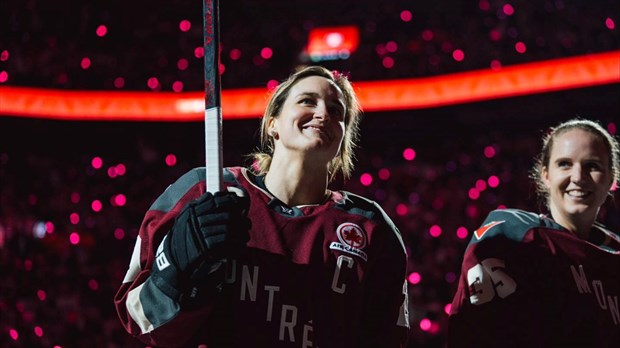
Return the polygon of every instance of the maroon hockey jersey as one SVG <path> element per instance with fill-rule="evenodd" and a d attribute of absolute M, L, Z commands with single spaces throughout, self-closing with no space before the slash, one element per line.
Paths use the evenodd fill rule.
<path fill-rule="evenodd" d="M 448 332 L 448 347 L 620 347 L 620 316 L 618 298 L 620 294 L 620 246 L 618 236 L 597 223 L 593 229 L 589 241 L 581 240 L 547 217 L 518 210 L 505 209 L 491 212 L 481 227 L 475 231 L 465 253 L 458 288 L 452 304 Z"/>
<path fill-rule="evenodd" d="M 225 186 L 241 189 L 250 199 L 249 216 L 252 222 L 247 248 L 236 259 L 228 260 L 226 280 L 222 289 L 214 292 L 205 305 L 193 311 L 183 309 L 151 283 L 149 276 L 158 246 L 182 208 L 205 192 L 204 168 L 197 168 L 185 174 L 158 197 L 147 213 L 141 226 L 127 274 L 115 299 L 118 314 L 127 331 L 149 344 L 165 346 L 196 346 L 201 343 L 211 347 L 405 347 L 408 330 L 406 278 L 406 254 L 399 231 L 376 203 L 344 191 L 334 192 L 326 202 L 316 205 L 288 207 L 256 184 L 256 178 L 244 168 L 234 167 L 224 170 Z"/>

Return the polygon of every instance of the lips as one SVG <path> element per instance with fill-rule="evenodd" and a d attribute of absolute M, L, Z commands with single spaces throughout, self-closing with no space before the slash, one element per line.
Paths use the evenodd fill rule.
<path fill-rule="evenodd" d="M 576 199 L 582 199 L 588 197 L 591 193 L 592 192 L 581 190 L 569 190 L 565 193 L 570 197 Z"/>
<path fill-rule="evenodd" d="M 326 129 L 323 125 L 317 124 L 311 124 L 303 126 L 304 131 L 305 129 L 310 130 L 314 132 L 316 132 L 322 135 L 325 135 L 330 141 L 332 138 L 332 137 L 327 131 L 326 133 Z"/>

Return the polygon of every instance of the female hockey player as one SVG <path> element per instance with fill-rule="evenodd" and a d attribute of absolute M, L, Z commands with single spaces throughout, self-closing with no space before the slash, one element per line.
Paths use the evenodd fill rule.
<path fill-rule="evenodd" d="M 408 330 L 405 248 L 398 230 L 377 203 L 348 192 L 328 190 L 328 183 L 339 173 L 350 175 L 361 110 L 351 84 L 346 76 L 317 66 L 310 66 L 297 71 L 275 89 L 263 116 L 261 131 L 262 152 L 254 154 L 254 165 L 224 168 L 225 191 L 205 194 L 205 168 L 197 168 L 184 175 L 155 200 L 143 221 L 127 275 L 115 299 L 118 313 L 126 330 L 146 343 L 159 346 L 262 347 L 405 347 Z"/>
<path fill-rule="evenodd" d="M 531 172 L 539 193 L 550 213 L 543 215 L 512 209 L 497 210 L 490 213 L 481 227 L 475 231 L 465 253 L 457 292 L 453 300 L 449 322 L 448 347 L 620 347 L 620 314 L 619 309 L 620 283 L 620 240 L 618 235 L 596 221 L 600 209 L 616 187 L 620 175 L 618 142 L 599 124 L 589 120 L 576 119 L 557 125 L 543 140 L 542 150 Z"/>

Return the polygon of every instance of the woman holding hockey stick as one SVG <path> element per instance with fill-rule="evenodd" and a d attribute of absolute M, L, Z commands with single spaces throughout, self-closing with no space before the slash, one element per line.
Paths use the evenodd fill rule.
<path fill-rule="evenodd" d="M 576 119 L 557 125 L 543 140 L 542 150 L 532 171 L 539 195 L 543 198 L 550 213 L 543 215 L 512 209 L 492 211 L 479 229 L 475 231 L 464 257 L 458 289 L 451 308 L 448 336 L 448 347 L 620 347 L 620 237 L 595 221 L 599 211 L 620 178 L 618 141 L 596 122 Z"/>
<path fill-rule="evenodd" d="M 408 330 L 406 278 L 406 254 L 399 231 L 376 203 L 348 192 L 328 190 L 328 184 L 336 174 L 350 175 L 361 110 L 351 84 L 346 76 L 313 65 L 296 71 L 273 92 L 263 117 L 260 131 L 263 151 L 254 154 L 255 162 L 250 168 L 232 167 L 224 169 L 225 191 L 205 194 L 204 168 L 193 169 L 175 182 L 153 203 L 142 224 L 128 273 L 115 299 L 117 310 L 125 329 L 146 343 L 161 346 L 258 347 L 405 347 Z"/>

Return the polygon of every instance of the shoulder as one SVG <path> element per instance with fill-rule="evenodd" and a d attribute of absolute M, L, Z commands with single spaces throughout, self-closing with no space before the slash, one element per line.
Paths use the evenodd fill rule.
<path fill-rule="evenodd" d="M 206 192 L 206 167 L 195 167 L 185 173 L 173 183 L 169 185 L 166 189 L 155 201 L 149 210 L 170 211 L 180 200 L 189 200 L 197 198 Z M 242 187 L 239 183 L 239 177 L 244 169 L 241 167 L 227 167 L 223 169 L 223 181 L 226 186 L 231 186 Z"/>
<path fill-rule="evenodd" d="M 351 214 L 363 216 L 372 220 L 386 220 L 391 221 L 382 208 L 374 201 L 359 195 L 346 191 L 338 191 L 342 194 L 342 198 L 336 202 L 336 208 L 346 211 Z"/>
<path fill-rule="evenodd" d="M 350 214 L 362 216 L 370 220 L 379 225 L 385 226 L 389 230 L 393 231 L 400 243 L 404 249 L 404 244 L 399 230 L 385 211 L 381 208 L 379 204 L 374 201 L 359 195 L 346 191 L 339 191 L 340 195 L 341 193 L 343 198 L 336 202 L 335 208 L 345 211 Z"/>
<path fill-rule="evenodd" d="M 501 236 L 519 242 L 523 240 L 527 232 L 534 228 L 547 226 L 554 227 L 552 221 L 541 215 L 531 212 L 515 209 L 498 209 L 489 213 L 481 227 L 474 231 L 471 241 L 471 243 L 476 243 L 480 241 Z"/>

